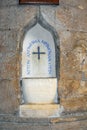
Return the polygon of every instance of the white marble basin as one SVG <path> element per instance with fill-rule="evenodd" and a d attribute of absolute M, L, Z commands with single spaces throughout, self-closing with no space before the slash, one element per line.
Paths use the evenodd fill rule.
<path fill-rule="evenodd" d="M 35 103 L 38 104 L 36 103 L 40 104 L 53 103 L 57 103 L 57 96 L 58 98 L 57 89 L 57 78 L 46 78 L 48 79 L 42 78 L 44 79 L 22 79 L 22 87 L 23 91 L 24 103 L 33 103 L 31 104 Z"/>

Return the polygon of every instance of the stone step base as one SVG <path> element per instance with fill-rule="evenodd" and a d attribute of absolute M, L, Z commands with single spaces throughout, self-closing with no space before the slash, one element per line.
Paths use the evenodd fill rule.
<path fill-rule="evenodd" d="M 7 114 L 0 114 L 0 130 L 77 130 L 75 129 L 82 130 L 87 130 L 87 112 L 82 112 L 80 113 L 74 113 L 70 114 L 70 112 L 68 115 L 66 114 L 57 118 L 26 118 L 20 117 L 17 115 L 15 116 Z"/>
<path fill-rule="evenodd" d="M 2 123 L 4 122 L 0 122 L 0 130 L 87 130 L 87 120 L 82 120 L 82 121 L 68 122 L 59 123 L 55 124 L 49 124 L 51 125 L 47 124 L 48 125 L 41 124 L 39 123 L 40 124 L 28 123 L 19 123 L 7 122 L 9 123 L 6 122 Z"/>
<path fill-rule="evenodd" d="M 27 104 L 25 105 L 20 105 L 19 110 L 19 116 L 22 117 L 27 117 L 31 118 L 29 117 L 34 118 L 41 118 L 56 117 L 60 117 L 61 112 L 62 114 L 63 109 L 64 108 L 57 104 L 42 104 L 44 105 L 36 104 L 31 105 L 33 104 Z"/>

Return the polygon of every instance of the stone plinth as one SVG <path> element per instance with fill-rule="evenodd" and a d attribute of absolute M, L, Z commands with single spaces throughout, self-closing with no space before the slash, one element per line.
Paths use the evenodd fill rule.
<path fill-rule="evenodd" d="M 41 104 L 37 105 L 39 104 L 33 105 L 35 104 L 32 105 L 31 103 L 30 105 L 28 104 L 26 105 L 21 105 L 19 109 L 19 116 L 22 117 L 27 117 L 31 118 L 29 117 L 34 118 L 41 118 L 56 117 L 60 117 L 61 112 L 63 111 L 63 107 L 59 106 L 61 105 L 56 104 L 52 104 L 42 105 L 44 104 L 40 105 Z"/>
<path fill-rule="evenodd" d="M 57 86 L 57 78 L 48 78 L 46 79 L 22 79 L 22 82 L 23 86 L 22 84 L 23 93 L 24 103 L 26 104 L 30 103 L 31 104 L 48 104 L 57 103 L 58 101 Z"/>

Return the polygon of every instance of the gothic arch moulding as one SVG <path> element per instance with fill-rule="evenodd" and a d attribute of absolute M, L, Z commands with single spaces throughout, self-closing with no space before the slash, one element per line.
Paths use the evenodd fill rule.
<path fill-rule="evenodd" d="M 48 24 L 42 16 L 41 14 L 39 17 L 37 16 L 32 20 L 31 21 L 27 26 L 26 25 L 22 31 L 21 40 L 20 39 L 20 44 L 19 49 L 20 47 L 20 52 L 22 52 L 23 46 L 23 42 L 25 38 L 25 37 L 29 31 L 30 30 L 38 24 L 39 25 L 45 30 L 47 30 L 51 35 L 53 37 L 55 49 L 55 66 L 56 72 L 56 76 L 59 80 L 59 75 L 60 71 L 59 73 L 60 67 L 60 40 L 58 35 L 55 29 L 55 28 Z M 44 34 L 45 33 L 41 34 L 44 35 Z"/>

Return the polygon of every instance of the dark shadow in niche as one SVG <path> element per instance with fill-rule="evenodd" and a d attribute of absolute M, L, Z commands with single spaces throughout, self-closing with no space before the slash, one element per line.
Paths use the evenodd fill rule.
<path fill-rule="evenodd" d="M 53 37 L 55 45 L 55 49 L 56 55 L 55 53 L 56 61 L 56 65 L 55 63 L 56 67 L 55 65 L 56 71 L 56 76 L 59 81 L 60 75 L 60 40 L 58 34 L 55 29 L 55 28 L 48 24 L 45 20 L 41 14 L 41 12 L 38 17 L 38 15 L 32 20 L 31 21 L 29 24 L 30 25 L 25 26 L 23 30 L 21 42 L 19 49 L 20 47 L 20 52 L 22 52 L 23 40 L 27 32 L 28 31 L 38 23 L 45 29 L 51 33 Z"/>

